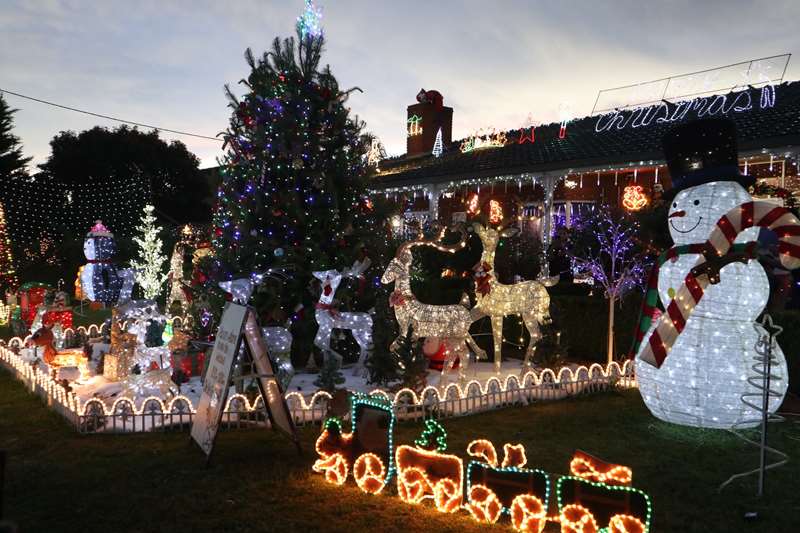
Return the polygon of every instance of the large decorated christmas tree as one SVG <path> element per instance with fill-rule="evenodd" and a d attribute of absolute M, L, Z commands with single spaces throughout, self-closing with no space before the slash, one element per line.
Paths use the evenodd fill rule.
<path fill-rule="evenodd" d="M 282 281 L 275 283 L 272 275 L 256 291 L 252 302 L 262 314 L 262 319 L 313 318 L 313 312 L 297 312 L 304 303 L 307 309 L 316 298 L 309 289 L 313 271 L 345 267 L 369 254 L 377 266 L 375 242 L 386 244 L 383 223 L 367 195 L 365 169 L 369 141 L 362 133 L 363 123 L 351 116 L 345 102 L 354 89 L 342 90 L 327 65 L 321 66 L 324 38 L 319 22 L 319 13 L 309 0 L 304 15 L 298 19 L 296 38 L 275 39 L 271 50 L 257 59 L 249 49 L 245 55 L 252 72 L 241 82 L 247 91 L 239 98 L 226 86 L 232 111 L 229 128 L 224 134 L 226 154 L 222 162 L 222 180 L 214 216 L 213 253 L 208 270 L 210 282 L 253 276 L 274 268 L 279 271 Z M 365 297 L 379 272 L 375 269 L 336 296 L 347 306 L 369 306 Z"/>

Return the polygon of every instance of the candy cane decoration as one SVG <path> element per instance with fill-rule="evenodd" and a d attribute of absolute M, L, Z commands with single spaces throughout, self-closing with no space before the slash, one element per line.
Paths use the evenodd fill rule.
<path fill-rule="evenodd" d="M 706 243 L 707 255 L 723 256 L 728 253 L 738 235 L 747 228 L 754 227 L 768 228 L 776 234 L 779 240 L 778 251 L 782 265 L 787 269 L 792 270 L 800 267 L 800 221 L 788 210 L 765 201 L 756 201 L 742 204 L 721 217 Z M 640 359 L 656 367 L 660 368 L 702 297 L 711 280 L 707 273 L 696 275 L 693 272 L 708 261 L 709 257 L 701 256 L 687 275 L 683 284 L 658 320 L 657 325 L 642 352 Z"/>

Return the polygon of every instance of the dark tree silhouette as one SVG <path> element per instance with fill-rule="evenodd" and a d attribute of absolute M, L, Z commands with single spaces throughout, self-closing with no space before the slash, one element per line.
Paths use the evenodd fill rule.
<path fill-rule="evenodd" d="M 173 223 L 202 222 L 210 220 L 211 191 L 208 184 L 198 168 L 199 160 L 179 141 L 167 142 L 159 138 L 158 132 L 144 132 L 124 126 L 111 130 L 98 126 L 79 133 L 68 131 L 58 133 L 51 142 L 51 154 L 46 162 L 40 166 L 43 173 L 69 190 L 81 190 L 98 182 L 130 184 L 145 192 L 155 207 L 157 216 Z M 141 209 L 139 205 L 130 217 L 135 221 Z"/>

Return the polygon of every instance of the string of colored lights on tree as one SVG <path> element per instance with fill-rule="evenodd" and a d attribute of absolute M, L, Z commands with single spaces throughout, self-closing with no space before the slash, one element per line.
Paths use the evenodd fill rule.
<path fill-rule="evenodd" d="M 224 134 L 226 152 L 221 164 L 221 182 L 213 219 L 212 256 L 203 267 L 208 275 L 202 287 L 210 293 L 216 293 L 217 283 L 238 279 L 269 268 L 286 268 L 287 274 L 280 287 L 262 287 L 266 300 L 279 301 L 279 309 L 269 311 L 288 315 L 304 329 L 314 314 L 304 312 L 302 306 L 313 272 L 344 267 L 382 235 L 383 220 L 367 197 L 365 170 L 370 146 L 362 132 L 362 123 L 351 116 L 344 102 L 358 88 L 342 91 L 333 75 L 319 61 L 324 42 L 318 11 L 309 0 L 304 14 L 298 21 L 298 37 L 285 46 L 285 56 L 269 53 L 257 58 L 247 54 L 251 70 L 247 78 L 246 91 L 241 97 L 229 94 L 232 111 L 228 129 Z M 367 284 L 367 290 L 373 290 L 373 284 Z"/>

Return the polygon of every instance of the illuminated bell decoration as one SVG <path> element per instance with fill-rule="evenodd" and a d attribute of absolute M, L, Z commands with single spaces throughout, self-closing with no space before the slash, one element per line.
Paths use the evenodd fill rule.
<path fill-rule="evenodd" d="M 624 208 L 630 211 L 637 211 L 643 209 L 648 204 L 649 200 L 641 185 L 629 185 L 624 188 L 622 201 Z"/>
<path fill-rule="evenodd" d="M 764 308 L 770 295 L 769 281 L 762 266 L 755 260 L 746 263 L 734 262 L 723 267 L 719 273 L 720 281 L 701 290 L 702 298 L 693 309 L 659 368 L 642 359 L 649 350 L 650 337 L 660 321 L 655 319 L 641 344 L 636 357 L 636 377 L 644 402 L 655 416 L 666 421 L 689 426 L 713 428 L 727 428 L 746 420 L 760 420 L 760 415 L 741 401 L 742 394 L 758 393 L 746 379 L 753 375 L 752 366 L 758 355 L 754 348 L 760 336 L 755 321 Z M 753 200 L 747 191 L 736 181 L 715 181 L 683 190 L 675 197 L 667 219 L 671 236 L 677 246 L 706 242 L 723 216 Z M 668 308 L 676 295 L 675 313 L 684 314 L 694 303 L 692 296 L 683 297 L 681 288 L 701 255 L 685 253 L 661 265 L 658 277 L 658 291 L 662 304 Z M 786 361 L 779 346 L 774 346 L 771 389 L 778 394 L 769 402 L 769 411 L 773 412 L 781 403 L 788 387 L 788 375 Z M 759 228 L 753 227 L 740 231 L 730 227 L 737 244 L 757 240 Z M 755 426 L 757 421 L 742 427 Z"/>
<path fill-rule="evenodd" d="M 134 280 L 133 270 L 120 268 L 111 261 L 116 252 L 116 246 L 113 234 L 103 225 L 101 221 L 97 221 L 88 233 L 84 243 L 84 253 L 88 263 L 81 269 L 81 292 L 89 301 L 100 302 L 106 305 L 112 305 L 129 300 L 133 286 Z"/>

